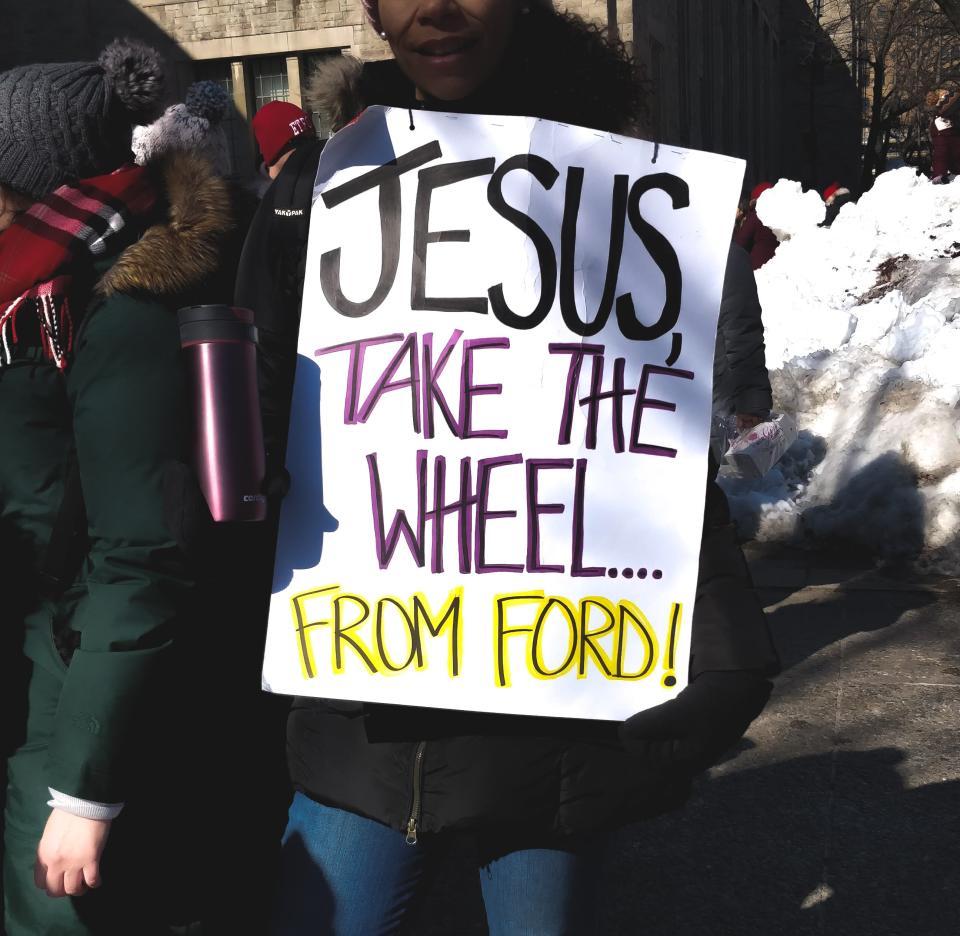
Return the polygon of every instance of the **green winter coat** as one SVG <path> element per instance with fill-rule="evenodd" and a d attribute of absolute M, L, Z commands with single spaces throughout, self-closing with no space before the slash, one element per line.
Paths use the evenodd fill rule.
<path fill-rule="evenodd" d="M 218 244 L 230 225 L 227 190 L 200 159 L 179 155 L 159 170 L 169 215 L 121 253 L 97 265 L 98 287 L 78 326 L 72 358 L 64 374 L 28 349 L 0 374 L 0 540 L 5 555 L 3 584 L 7 609 L 0 621 L 8 647 L 10 630 L 20 631 L 25 658 L 62 681 L 44 782 L 65 794 L 105 803 L 125 802 L 163 724 L 165 700 L 170 697 L 172 648 L 193 587 L 189 566 L 172 530 L 169 482 L 185 459 L 186 414 L 175 308 L 218 267 Z M 40 575 L 61 502 L 71 457 L 78 463 L 86 515 L 86 548 L 80 570 L 61 597 L 51 597 Z"/>

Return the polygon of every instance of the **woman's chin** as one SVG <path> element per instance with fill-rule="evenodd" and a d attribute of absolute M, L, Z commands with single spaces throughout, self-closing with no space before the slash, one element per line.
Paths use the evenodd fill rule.
<path fill-rule="evenodd" d="M 420 91 L 435 101 L 452 103 L 460 101 L 468 97 L 478 90 L 483 82 L 457 76 L 444 77 L 432 76 L 429 80 L 425 79 L 417 82 Z"/>

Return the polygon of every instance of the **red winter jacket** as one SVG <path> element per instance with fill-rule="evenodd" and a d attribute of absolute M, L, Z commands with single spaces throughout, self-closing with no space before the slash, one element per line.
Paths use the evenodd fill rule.
<path fill-rule="evenodd" d="M 774 233 L 760 221 L 755 208 L 751 208 L 745 218 L 744 222 L 734 236 L 734 242 L 749 252 L 753 269 L 756 270 L 772 259 L 779 245 L 779 241 Z"/>
<path fill-rule="evenodd" d="M 960 125 L 960 93 L 955 93 L 937 110 L 929 125 L 929 133 L 931 141 L 936 143 L 939 137 L 952 137 L 960 135 L 959 123 Z M 936 125 L 936 118 L 943 118 L 951 121 L 954 125 L 941 131 Z"/>

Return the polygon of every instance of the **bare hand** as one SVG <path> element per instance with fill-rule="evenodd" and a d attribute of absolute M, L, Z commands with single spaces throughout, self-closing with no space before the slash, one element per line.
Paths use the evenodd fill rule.
<path fill-rule="evenodd" d="M 35 885 L 52 897 L 77 897 L 101 885 L 100 862 L 111 827 L 110 820 L 95 820 L 78 817 L 54 808 L 47 822 L 38 849 L 34 872 Z"/>
<path fill-rule="evenodd" d="M 754 415 L 746 414 L 736 414 L 736 427 L 738 432 L 743 432 L 753 428 L 763 422 L 762 418 Z"/>

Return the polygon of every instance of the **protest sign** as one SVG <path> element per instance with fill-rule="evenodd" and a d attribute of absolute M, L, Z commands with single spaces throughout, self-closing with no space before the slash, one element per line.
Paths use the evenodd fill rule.
<path fill-rule="evenodd" d="M 372 108 L 331 140 L 320 162 L 312 214 L 288 461 L 292 484 L 283 508 L 264 668 L 264 688 L 279 693 L 518 714 L 617 719 L 673 698 L 686 684 L 706 478 L 716 323 L 743 162 L 529 118 L 468 116 Z"/>

